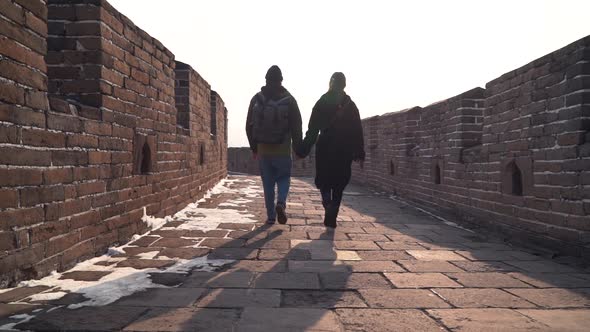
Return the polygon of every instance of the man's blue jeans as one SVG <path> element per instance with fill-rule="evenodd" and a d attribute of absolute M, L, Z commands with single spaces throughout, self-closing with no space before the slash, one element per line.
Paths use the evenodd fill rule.
<path fill-rule="evenodd" d="M 292 165 L 292 161 L 290 156 L 259 156 L 259 165 L 261 177 L 263 185 L 268 221 L 276 221 L 275 200 L 275 184 L 278 190 L 277 204 L 281 204 L 286 208 L 286 202 L 290 186 L 291 171 Z"/>

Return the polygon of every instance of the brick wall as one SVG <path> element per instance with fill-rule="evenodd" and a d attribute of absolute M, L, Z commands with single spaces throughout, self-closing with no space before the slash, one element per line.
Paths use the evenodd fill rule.
<path fill-rule="evenodd" d="M 141 219 L 145 207 L 149 215 L 162 216 L 173 213 L 202 196 L 205 191 L 226 175 L 226 129 L 227 112 L 220 97 L 215 93 L 217 135 L 211 136 L 211 92 L 209 84 L 188 65 L 175 61 L 174 55 L 159 42 L 137 27 L 105 1 L 19 0 L 0 0 L 0 287 L 6 287 L 19 280 L 44 276 L 53 270 L 63 270 L 82 259 L 102 253 L 111 245 L 128 241 L 132 235 L 147 230 Z"/>
<path fill-rule="evenodd" d="M 590 37 L 581 40 L 508 73 L 488 83 L 485 90 L 478 88 L 441 102 L 422 108 L 416 108 L 362 120 L 363 124 L 368 158 L 363 169 L 355 165 L 353 169 L 353 180 L 358 183 L 367 183 L 428 207 L 453 214 L 476 225 L 492 228 L 505 234 L 509 238 L 549 248 L 564 254 L 590 257 Z"/>
<path fill-rule="evenodd" d="M 353 163 L 353 181 L 379 188 L 424 206 L 482 227 L 503 233 L 506 238 L 551 249 L 560 253 L 590 258 L 590 37 L 586 37 L 559 50 L 503 75 L 487 84 L 485 89 L 477 88 L 425 107 L 418 107 L 364 119 L 363 124 L 367 157 L 363 168 Z M 228 158 L 230 171 L 256 174 L 257 169 L 247 148 L 230 148 Z M 313 160 L 308 160 L 307 168 L 313 170 Z M 295 169 L 301 169 L 302 165 L 296 164 Z"/>

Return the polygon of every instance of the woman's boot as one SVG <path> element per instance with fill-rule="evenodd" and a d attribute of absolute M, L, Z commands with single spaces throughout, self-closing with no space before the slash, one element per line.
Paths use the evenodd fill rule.
<path fill-rule="evenodd" d="M 325 226 L 332 228 L 336 228 L 337 226 L 336 220 L 337 220 L 338 209 L 339 207 L 332 204 L 330 204 L 326 209 L 326 211 L 324 221 Z"/>

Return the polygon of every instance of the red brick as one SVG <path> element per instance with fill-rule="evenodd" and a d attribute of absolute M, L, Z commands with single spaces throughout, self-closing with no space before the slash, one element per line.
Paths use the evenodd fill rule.
<path fill-rule="evenodd" d="M 108 230 L 105 224 L 99 223 L 98 223 L 88 226 L 80 228 L 81 236 L 81 240 L 83 241 L 89 239 L 95 238 L 99 235 L 107 232 Z"/>
<path fill-rule="evenodd" d="M 14 1 L 30 11 L 40 18 L 46 20 L 47 18 L 47 8 L 48 10 L 46 3 L 39 0 L 14 0 Z"/>
<path fill-rule="evenodd" d="M 51 152 L 47 151 L 33 150 L 24 148 L 12 147 L 4 147 L 0 146 L 0 164 L 12 165 L 33 166 L 49 166 L 51 163 Z"/>
<path fill-rule="evenodd" d="M 88 211 L 71 217 L 70 221 L 70 225 L 71 229 L 76 229 L 87 226 L 100 223 L 100 215 L 98 211 L 94 210 Z"/>
<path fill-rule="evenodd" d="M 25 13 L 25 18 L 27 26 L 28 27 L 32 30 L 44 37 L 47 37 L 47 22 L 43 20 L 42 20 L 33 14 L 29 12 Z"/>
<path fill-rule="evenodd" d="M 42 172 L 37 169 L 14 169 L 0 168 L 0 187 L 13 186 L 34 185 L 38 185 L 42 184 Z"/>
<path fill-rule="evenodd" d="M 10 0 L 0 0 L 0 8 L 2 8 L 2 14 L 11 20 L 12 20 L 19 24 L 23 24 L 24 22 L 24 12 L 22 8 L 16 5 Z"/>
<path fill-rule="evenodd" d="M 96 121 L 85 121 L 84 124 L 84 132 L 88 134 L 92 134 L 104 136 L 110 136 L 112 133 L 112 125 L 108 123 L 104 123 Z"/>
<path fill-rule="evenodd" d="M 15 189 L 10 189 L 0 188 L 0 208 L 14 208 L 18 207 L 19 200 L 18 191 Z"/>
<path fill-rule="evenodd" d="M 76 232 L 60 235 L 59 235 L 50 239 L 47 244 L 46 255 L 48 256 L 52 256 L 76 245 L 80 240 L 80 235 L 79 231 L 74 231 Z"/>
<path fill-rule="evenodd" d="M 88 151 L 89 163 L 92 164 L 106 164 L 111 163 L 111 154 L 110 152 L 96 151 L 90 151 L 89 153 Z"/>
<path fill-rule="evenodd" d="M 113 152 L 112 155 L 112 163 L 117 164 L 128 163 L 132 163 L 133 161 L 133 156 L 131 152 Z"/>
<path fill-rule="evenodd" d="M 560 146 L 576 145 L 583 144 L 585 139 L 585 133 L 581 132 L 577 132 L 579 133 L 566 133 L 558 136 L 558 140 L 557 141 Z"/>
<path fill-rule="evenodd" d="M 99 209 L 100 217 L 103 220 L 122 214 L 126 211 L 127 207 L 127 203 L 123 203 L 119 204 L 113 205 L 103 207 Z"/>
<path fill-rule="evenodd" d="M 118 192 L 110 192 L 98 195 L 97 195 L 92 198 L 92 205 L 94 208 L 101 207 L 106 205 L 110 205 L 115 203 L 119 200 L 119 196 Z"/>
<path fill-rule="evenodd" d="M 32 208 L 23 208 L 11 210 L 0 211 L 0 220 L 2 220 L 2 223 L 0 223 L 0 230 L 10 230 L 12 227 L 17 226 L 21 227 L 42 222 L 44 219 L 44 211 L 43 207 L 36 207 Z"/>
<path fill-rule="evenodd" d="M 79 196 L 83 196 L 95 194 L 105 192 L 106 190 L 106 183 L 102 181 L 97 181 L 93 182 L 87 182 L 80 184 L 77 185 L 77 191 Z"/>
<path fill-rule="evenodd" d="M 47 90 L 47 77 L 43 74 L 35 71 L 25 66 L 15 62 L 8 60 L 0 61 L 0 71 L 3 77 L 10 79 L 14 81 L 31 87 L 40 90 Z"/>
<path fill-rule="evenodd" d="M 62 258 L 62 262 L 65 264 L 69 264 L 74 263 L 84 258 L 89 258 L 93 257 L 96 252 L 94 244 L 94 240 L 89 240 L 80 243 L 64 251 Z"/>
<path fill-rule="evenodd" d="M 62 133 L 48 131 L 46 130 L 34 129 L 30 129 L 22 128 L 22 144 L 43 147 L 51 147 L 56 148 L 65 147 L 66 136 Z"/>
<path fill-rule="evenodd" d="M 55 184 L 65 184 L 73 182 L 73 173 L 72 168 L 54 168 L 52 169 L 48 169 L 43 172 L 43 178 L 44 184 L 48 185 Z"/>
<path fill-rule="evenodd" d="M 65 199 L 64 188 L 60 184 L 59 186 L 45 187 L 40 187 L 28 188 L 20 189 L 21 201 L 21 206 L 31 206 L 36 205 L 42 203 L 47 203 L 57 201 L 61 201 Z"/>
<path fill-rule="evenodd" d="M 0 81 L 0 101 L 21 105 L 25 105 L 25 91 L 23 88 L 16 85 L 12 83 Z"/>
<path fill-rule="evenodd" d="M 42 261 L 44 257 L 44 253 L 45 245 L 43 244 L 37 244 L 39 245 L 34 245 L 28 248 L 18 251 L 14 254 L 17 266 L 21 268 L 28 268 L 32 267 L 36 263 Z M 37 277 L 36 273 L 33 278 Z"/>
<path fill-rule="evenodd" d="M 48 101 L 47 96 L 45 91 L 27 91 L 25 101 L 26 106 L 36 109 L 45 111 L 49 109 Z"/>
<path fill-rule="evenodd" d="M 79 166 L 88 164 L 88 153 L 85 151 L 71 150 L 61 151 L 52 151 L 52 161 L 54 166 Z"/>
<path fill-rule="evenodd" d="M 0 251 L 10 251 L 16 249 L 16 240 L 15 233 L 13 232 L 4 232 L 0 231 Z"/>
<path fill-rule="evenodd" d="M 2 22 L 0 25 L 0 35 L 3 35 L 20 43 L 28 47 L 41 54 L 45 54 L 46 50 L 46 43 L 45 38 L 32 33 L 27 30 L 23 29 L 22 26 L 13 24 L 6 21 L 2 18 Z"/>
<path fill-rule="evenodd" d="M 78 167 L 74 169 L 73 177 L 74 175 L 74 181 L 94 180 L 100 178 L 100 169 L 96 167 Z"/>
<path fill-rule="evenodd" d="M 76 116 L 71 116 L 58 113 L 48 113 L 47 116 L 47 124 L 48 128 L 61 131 L 74 132 L 81 132 L 82 128 L 82 121 Z"/>
<path fill-rule="evenodd" d="M 35 111 L 23 108 L 17 107 L 14 105 L 4 104 L 0 104 L 0 121 L 12 122 L 12 123 L 21 125 L 44 128 L 46 123 L 45 118 L 44 112 Z M 2 93 L 2 82 L 0 82 L 0 93 Z"/>
<path fill-rule="evenodd" d="M 51 239 L 51 238 L 59 235 L 64 234 L 68 231 L 68 225 L 67 221 L 63 220 L 64 221 L 47 222 L 30 228 L 29 233 L 31 237 L 31 243 L 33 244 L 42 242 Z"/>
<path fill-rule="evenodd" d="M 18 62 L 23 63 L 31 67 L 41 70 L 42 72 L 46 72 L 46 65 L 44 60 L 43 55 L 26 48 L 12 40 L 4 36 L 0 36 L 0 53 Z"/>
<path fill-rule="evenodd" d="M 19 140 L 19 131 L 17 127 L 15 126 L 9 126 L 2 124 L 0 124 L 0 143 L 9 143 L 16 144 L 20 143 Z"/>
<path fill-rule="evenodd" d="M 64 185 L 64 192 L 65 200 L 69 200 L 73 199 L 78 198 L 77 190 L 76 189 L 76 185 L 72 185 L 74 184 L 70 185 Z"/>
<path fill-rule="evenodd" d="M 98 148 L 98 138 L 95 136 L 86 135 L 82 134 L 72 134 L 67 136 L 67 146 L 70 147 L 94 148 Z"/>

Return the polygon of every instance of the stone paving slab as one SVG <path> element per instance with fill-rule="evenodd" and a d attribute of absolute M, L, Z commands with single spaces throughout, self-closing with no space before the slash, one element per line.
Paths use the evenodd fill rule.
<path fill-rule="evenodd" d="M 555 331 L 584 332 L 588 331 L 590 324 L 590 310 L 579 309 L 581 310 L 517 310 L 518 312 L 547 326 L 546 330 Z"/>
<path fill-rule="evenodd" d="M 384 289 L 391 289 L 391 285 L 383 275 L 379 273 L 371 273 L 325 272 L 320 274 L 321 285 L 326 289 L 359 289 L 364 288 L 369 289 L 373 288 Z"/>
<path fill-rule="evenodd" d="M 534 308 L 537 306 L 532 303 L 500 289 L 488 288 L 490 289 L 433 289 L 434 292 L 453 305 L 459 308 Z"/>
<path fill-rule="evenodd" d="M 137 286 L 138 292 L 105 305 L 74 310 L 63 307 L 71 304 L 84 305 L 102 295 L 72 291 L 60 299 L 39 297 L 41 306 L 31 306 L 31 296 L 49 289 L 24 287 L 0 292 L 0 308 L 6 316 L 36 307 L 31 323 L 34 331 L 107 331 L 124 329 L 128 331 L 500 331 L 582 331 L 586 327 L 590 308 L 590 270 L 579 268 L 579 262 L 569 258 L 550 259 L 542 254 L 508 245 L 500 239 L 486 239 L 474 233 L 452 227 L 417 210 L 408 204 L 377 195 L 359 187 L 351 187 L 354 194 L 345 195 L 336 231 L 328 231 L 323 227 L 321 199 L 312 182 L 293 179 L 287 212 L 290 218 L 287 225 L 266 225 L 264 221 L 265 209 L 258 177 L 232 177 L 219 191 L 200 201 L 198 207 L 248 214 L 250 219 L 228 220 L 213 230 L 204 210 L 192 210 L 181 218 L 173 218 L 161 229 L 141 237 L 131 244 L 112 251 L 122 253 L 98 258 L 90 266 L 62 273 L 63 282 L 82 282 L 88 291 L 105 289 L 104 295 L 124 294 Z M 223 202 L 243 200 L 240 207 L 220 206 Z M 115 280 L 110 280 L 117 271 L 131 274 Z M 190 218 L 199 218 L 207 223 L 206 228 L 199 228 L 198 221 Z"/>
<path fill-rule="evenodd" d="M 494 309 L 440 309 L 426 310 L 429 314 L 438 319 L 447 327 L 452 331 L 465 332 L 478 332 L 482 331 L 503 332 L 509 331 L 513 332 L 520 331 L 548 331 L 547 326 L 514 310 L 493 308 Z"/>
<path fill-rule="evenodd" d="M 353 291 L 321 291 L 291 290 L 282 290 L 282 307 L 320 308 L 338 308 L 342 307 L 349 308 L 365 308 L 367 306 L 358 293 Z"/>
<path fill-rule="evenodd" d="M 98 271 L 77 271 L 73 272 L 65 273 L 60 277 L 60 280 L 70 279 L 80 281 L 97 281 L 104 277 L 105 276 L 111 273 L 112 272 Z"/>
<path fill-rule="evenodd" d="M 531 286 L 509 275 L 493 272 L 482 272 L 480 273 L 477 272 L 473 273 L 447 273 L 447 276 L 466 287 L 497 288 L 522 288 L 531 287 Z"/>
<path fill-rule="evenodd" d="M 512 272 L 508 274 L 512 277 L 538 288 L 553 288 L 557 287 L 564 288 L 580 288 L 589 287 L 589 282 L 577 274 L 561 273 L 530 273 Z"/>
<path fill-rule="evenodd" d="M 203 293 L 205 289 L 197 288 L 173 288 L 169 289 L 163 288 L 152 288 L 123 298 L 112 305 L 145 307 L 190 307 Z"/>
<path fill-rule="evenodd" d="M 151 310 L 139 319 L 125 327 L 124 331 L 129 332 L 176 332 L 195 331 L 218 332 L 233 332 L 239 316 L 239 311 L 235 309 L 199 308 L 179 308 L 171 309 L 157 308 Z"/>
<path fill-rule="evenodd" d="M 28 297 L 35 294 L 40 293 L 44 291 L 49 289 L 49 287 L 41 286 L 35 287 L 25 287 L 17 288 L 10 290 L 6 292 L 0 293 L 0 303 L 5 303 L 14 302 Z"/>
<path fill-rule="evenodd" d="M 542 307 L 551 308 L 579 308 L 583 307 L 590 308 L 590 288 L 576 289 L 561 289 L 553 288 L 551 289 L 508 289 L 509 292 Z"/>
<path fill-rule="evenodd" d="M 209 290 L 205 296 L 194 305 L 200 307 L 229 308 L 260 307 L 268 308 L 275 307 L 279 307 L 281 303 L 281 290 L 265 289 L 252 289 L 248 288 L 238 289 L 229 289 L 219 288 L 215 289 Z"/>
<path fill-rule="evenodd" d="M 396 309 L 419 308 L 450 308 L 451 306 L 434 293 L 428 290 L 408 289 L 361 289 L 359 291 L 362 296 L 372 308 L 387 308 Z"/>
<path fill-rule="evenodd" d="M 242 314 L 236 332 L 262 331 L 341 331 L 340 324 L 335 314 L 331 311 L 323 309 L 293 308 L 246 308 Z"/>
<path fill-rule="evenodd" d="M 253 281 L 253 287 L 256 288 L 279 289 L 319 289 L 320 287 L 318 276 L 316 273 L 299 273 L 293 272 L 291 273 L 259 273 Z"/>
<path fill-rule="evenodd" d="M 23 304 L 10 304 L 0 303 L 0 326 L 3 325 L 3 319 L 4 319 L 10 316 L 26 313 L 29 313 L 39 308 L 39 305 Z"/>
<path fill-rule="evenodd" d="M 44 313 L 34 318 L 30 321 L 16 326 L 19 330 L 46 331 L 113 331 L 120 330 L 139 317 L 149 309 L 138 307 L 127 307 L 105 306 L 103 307 L 87 307 L 73 310 L 64 308 L 59 308 L 53 311 Z"/>
<path fill-rule="evenodd" d="M 118 263 L 116 266 L 119 267 L 130 267 L 136 269 L 161 268 L 169 267 L 175 263 L 175 262 L 171 260 L 166 260 L 144 259 L 128 259 Z"/>
<path fill-rule="evenodd" d="M 464 287 L 441 273 L 385 273 L 385 277 L 387 277 L 396 288 L 423 288 L 446 287 Z"/>
<path fill-rule="evenodd" d="M 401 332 L 414 332 L 418 331 L 425 332 L 439 332 L 443 329 L 432 319 L 422 312 L 418 310 L 410 309 L 406 310 L 390 309 L 337 309 L 336 312 L 343 326 L 345 331 L 355 331 L 388 332 L 392 331 Z"/>
<path fill-rule="evenodd" d="M 347 261 L 346 264 L 351 270 L 353 272 L 406 272 L 400 265 L 396 264 L 392 261 Z"/>
<path fill-rule="evenodd" d="M 184 288 L 197 288 L 206 287 L 219 288 L 217 287 L 226 288 L 248 288 L 256 273 L 244 271 L 238 272 L 194 272 L 185 279 L 181 287 Z"/>
<path fill-rule="evenodd" d="M 460 268 L 446 261 L 439 261 L 435 260 L 433 261 L 411 260 L 400 260 L 396 262 L 407 270 L 411 272 L 437 272 L 441 273 L 450 272 L 464 272 Z"/>

